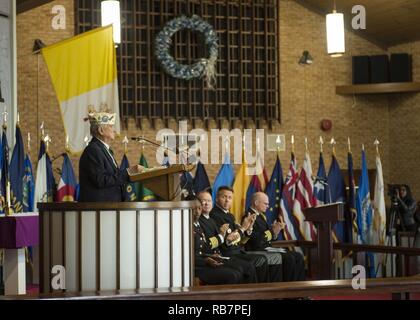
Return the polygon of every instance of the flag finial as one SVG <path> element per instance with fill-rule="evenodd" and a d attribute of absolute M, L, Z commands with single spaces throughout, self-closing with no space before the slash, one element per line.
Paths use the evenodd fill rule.
<path fill-rule="evenodd" d="M 6 129 L 7 127 L 7 118 L 8 114 L 7 110 L 7 106 L 5 103 L 4 107 L 3 118 L 3 128 Z"/>
<path fill-rule="evenodd" d="M 31 147 L 30 148 L 31 139 L 31 135 L 29 131 L 27 135 L 27 139 L 28 153 L 30 151 Z"/>
<path fill-rule="evenodd" d="M 351 144 L 350 137 L 348 137 L 348 152 L 351 153 Z"/>
<path fill-rule="evenodd" d="M 46 153 L 50 152 L 49 151 L 49 144 L 50 144 L 52 140 L 50 136 L 47 134 L 44 139 L 44 141 L 46 145 Z"/>
<path fill-rule="evenodd" d="M 40 126 L 41 134 L 41 139 L 43 140 L 45 136 L 44 123 L 44 122 L 43 120 Z"/>
<path fill-rule="evenodd" d="M 323 151 L 323 149 L 324 141 L 322 136 L 321 135 L 319 139 L 320 149 L 321 154 Z"/>
<path fill-rule="evenodd" d="M 333 155 L 335 155 L 335 147 L 337 143 L 336 142 L 335 138 L 333 136 L 330 142 L 330 145 L 331 143 Z"/>
<path fill-rule="evenodd" d="M 88 146 L 89 142 L 89 138 L 87 134 L 84 139 L 85 145 Z"/>
<path fill-rule="evenodd" d="M 379 154 L 379 147 L 380 143 L 378 139 L 375 139 L 374 144 L 376 148 L 376 152 L 378 156 Z"/>
<path fill-rule="evenodd" d="M 129 141 L 127 136 L 125 136 L 122 142 L 123 145 L 124 143 L 124 154 L 126 154 L 128 150 L 128 145 Z"/>
<path fill-rule="evenodd" d="M 305 137 L 305 151 L 308 152 L 308 139 L 309 138 Z"/>
<path fill-rule="evenodd" d="M 292 133 L 291 138 L 292 151 L 294 154 L 295 148 L 294 150 L 295 145 L 295 141 L 294 136 Z"/>
<path fill-rule="evenodd" d="M 281 139 L 280 135 L 278 135 L 276 141 L 278 155 L 280 152 Z"/>
<path fill-rule="evenodd" d="M 70 136 L 66 135 L 65 147 L 65 151 L 68 153 L 70 149 L 69 146 L 69 137 Z"/>

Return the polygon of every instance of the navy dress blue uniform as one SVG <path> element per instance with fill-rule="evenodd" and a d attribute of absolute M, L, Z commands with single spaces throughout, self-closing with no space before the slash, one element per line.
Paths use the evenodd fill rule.
<path fill-rule="evenodd" d="M 225 243 L 221 245 L 221 251 L 223 255 L 229 256 L 233 256 L 246 261 L 251 262 L 255 265 L 259 282 L 276 282 L 281 281 L 282 277 L 281 265 L 269 266 L 267 259 L 264 255 L 248 253 L 243 250 L 239 244 L 229 245 Z M 210 216 L 216 223 L 217 228 L 219 228 L 224 224 L 229 224 L 229 229 L 233 231 L 237 229 L 243 241 L 248 237 L 240 230 L 235 222 L 235 218 L 230 212 L 226 212 L 217 205 L 210 211 Z"/>
<path fill-rule="evenodd" d="M 127 170 L 122 170 L 118 168 L 111 152 L 108 152 L 104 143 L 94 136 L 91 141 L 82 154 L 79 164 L 80 193 L 79 202 L 119 202 L 124 201 L 125 191 L 125 186 L 129 181 Z"/>
<path fill-rule="evenodd" d="M 202 233 L 199 224 L 195 223 L 193 228 L 195 249 L 195 275 L 202 281 L 206 284 L 214 285 L 221 284 L 236 284 L 243 283 L 244 280 L 243 273 L 241 270 L 225 263 L 223 265 L 214 267 L 207 265 L 206 261 L 206 257 L 208 257 L 209 247 L 205 240 L 205 237 Z"/>
<path fill-rule="evenodd" d="M 244 217 L 253 213 L 257 213 L 257 216 L 253 226 L 253 231 L 245 245 L 246 251 L 262 251 L 271 246 L 271 240 L 275 240 L 275 235 L 266 220 L 266 216 L 262 213 L 258 213 L 253 209 L 251 207 Z M 282 253 L 283 275 L 284 281 L 296 281 L 305 280 L 305 273 L 304 258 L 300 253 L 287 251 L 289 252 Z"/>
<path fill-rule="evenodd" d="M 217 254 L 222 255 L 220 250 L 220 246 L 222 243 L 215 221 L 211 218 L 207 218 L 202 214 L 199 219 L 199 223 L 198 227 L 203 237 L 202 242 L 204 241 L 206 243 L 204 252 L 210 255 L 213 254 Z M 242 260 L 235 256 L 230 256 L 230 259 L 224 261 L 225 265 L 229 266 L 238 270 L 243 273 L 244 279 L 243 283 L 253 283 L 258 282 L 256 271 L 254 264 L 250 262 Z"/>

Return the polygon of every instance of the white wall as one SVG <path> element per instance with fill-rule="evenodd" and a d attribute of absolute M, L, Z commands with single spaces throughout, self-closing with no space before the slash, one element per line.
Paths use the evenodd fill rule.
<path fill-rule="evenodd" d="M 0 3 L 0 78 L 2 95 L 7 106 L 8 118 L 8 141 L 11 148 L 14 146 L 14 140 L 15 122 L 17 111 L 17 93 L 16 60 L 16 27 L 15 23 L 16 12 L 15 1 L 11 0 L 2 0 Z M 4 103 L 0 103 L 0 124 L 3 124 Z"/>

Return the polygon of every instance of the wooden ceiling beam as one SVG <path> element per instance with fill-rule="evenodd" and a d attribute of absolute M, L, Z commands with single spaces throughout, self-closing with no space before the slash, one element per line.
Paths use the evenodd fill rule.
<path fill-rule="evenodd" d="M 18 15 L 19 14 L 28 11 L 35 8 L 53 1 L 54 0 L 17 0 L 17 5 L 16 10 Z"/>

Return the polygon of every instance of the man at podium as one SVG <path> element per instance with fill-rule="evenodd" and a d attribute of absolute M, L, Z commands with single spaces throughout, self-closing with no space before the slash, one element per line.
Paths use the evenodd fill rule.
<path fill-rule="evenodd" d="M 79 202 L 119 202 L 124 201 L 125 186 L 129 181 L 129 176 L 127 170 L 121 170 L 118 166 L 113 154 L 110 144 L 115 138 L 115 132 L 114 128 L 116 113 L 111 113 L 90 111 L 87 119 L 90 123 L 90 131 L 92 139 L 81 155 L 79 166 L 80 192 Z M 134 165 L 129 168 L 130 172 L 142 172 L 144 168 L 140 165 Z"/>

